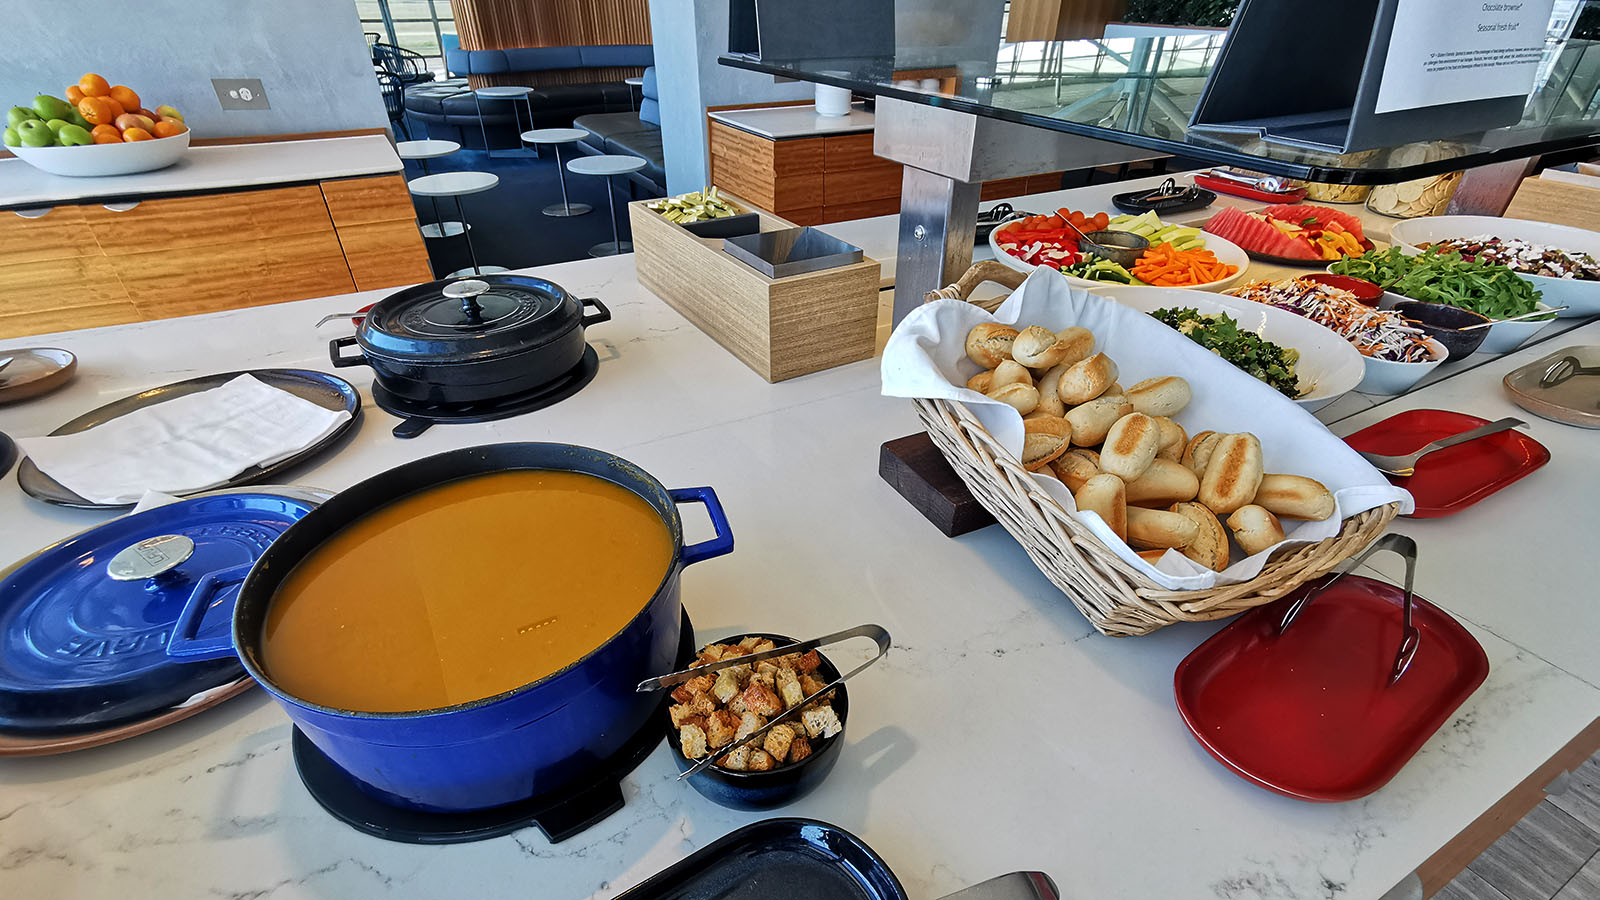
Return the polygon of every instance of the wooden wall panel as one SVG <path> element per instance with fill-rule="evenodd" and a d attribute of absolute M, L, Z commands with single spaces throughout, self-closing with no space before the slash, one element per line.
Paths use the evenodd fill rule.
<path fill-rule="evenodd" d="M 100 255 L 101 251 L 80 207 L 73 205 L 64 205 L 53 209 L 41 217 L 26 218 L 13 212 L 0 212 L 0 266 L 80 256 Z"/>
<path fill-rule="evenodd" d="M 409 220 L 342 226 L 338 230 L 339 240 L 356 289 L 361 291 L 414 284 L 433 280 L 425 246 L 414 220 Z"/>
<path fill-rule="evenodd" d="M 502 49 L 524 47 L 652 43 L 647 0 L 450 0 L 462 49 Z"/>
<path fill-rule="evenodd" d="M 415 210 L 404 178 L 398 175 L 359 177 L 321 182 L 321 189 L 334 226 L 341 230 L 348 226 L 380 222 L 411 221 L 415 219 Z"/>
<path fill-rule="evenodd" d="M 127 302 L 129 297 L 110 260 L 104 256 L 95 255 L 44 260 L 0 267 L 0 315 L 30 315 L 46 310 L 60 310 Z M 29 333 L 39 333 L 50 329 L 40 329 Z"/>
<path fill-rule="evenodd" d="M 103 251 L 109 256 L 145 251 L 155 244 L 170 249 L 201 247 L 229 241 L 267 239 L 276 235 L 331 232 L 333 227 L 321 192 L 315 184 L 246 192 L 173 197 L 143 201 L 133 208 L 119 213 L 98 205 L 80 206 Z"/>

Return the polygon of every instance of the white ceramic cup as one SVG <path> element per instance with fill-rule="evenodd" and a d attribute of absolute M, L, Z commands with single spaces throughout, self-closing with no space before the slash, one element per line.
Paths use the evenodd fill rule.
<path fill-rule="evenodd" d="M 818 115 L 826 117 L 842 117 L 850 114 L 852 102 L 851 90 L 844 88 L 818 83 L 815 87 L 815 110 Z"/>

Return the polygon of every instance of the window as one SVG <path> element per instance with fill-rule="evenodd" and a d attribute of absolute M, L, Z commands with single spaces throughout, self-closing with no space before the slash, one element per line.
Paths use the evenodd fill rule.
<path fill-rule="evenodd" d="M 443 36 L 457 34 L 449 0 L 355 0 L 359 16 L 369 41 L 389 43 L 425 56 L 429 68 L 442 75 L 445 70 L 442 46 Z"/>

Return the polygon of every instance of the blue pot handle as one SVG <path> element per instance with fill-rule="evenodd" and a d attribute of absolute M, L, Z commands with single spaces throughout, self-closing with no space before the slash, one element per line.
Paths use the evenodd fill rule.
<path fill-rule="evenodd" d="M 200 661 L 225 658 L 236 654 L 231 635 L 199 640 L 196 636 L 216 596 L 229 586 L 243 582 L 253 566 L 249 563 L 209 573 L 199 580 L 177 619 L 166 647 L 166 655 L 170 658 L 185 661 Z M 230 619 L 233 613 L 233 603 L 228 603 L 225 610 Z"/>
<path fill-rule="evenodd" d="M 704 504 L 715 531 L 715 537 L 705 541 L 684 547 L 682 551 L 683 566 L 688 566 L 703 560 L 724 555 L 732 551 L 734 546 L 734 539 L 723 508 L 713 489 L 709 487 L 669 489 L 667 494 L 675 503 L 696 502 Z"/>

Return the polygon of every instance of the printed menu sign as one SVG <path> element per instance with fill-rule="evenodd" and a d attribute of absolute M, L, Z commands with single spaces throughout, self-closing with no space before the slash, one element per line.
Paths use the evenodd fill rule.
<path fill-rule="evenodd" d="M 1555 0 L 1399 0 L 1375 107 L 1377 114 L 1469 101 L 1527 95 L 1537 73 Z"/>

